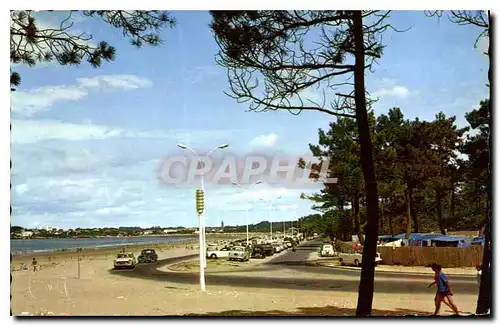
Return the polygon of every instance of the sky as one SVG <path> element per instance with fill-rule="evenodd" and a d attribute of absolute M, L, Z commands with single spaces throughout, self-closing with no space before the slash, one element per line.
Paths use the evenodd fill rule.
<path fill-rule="evenodd" d="M 308 152 L 308 143 L 318 143 L 318 128 L 326 129 L 335 117 L 319 112 L 302 112 L 298 117 L 286 112 L 247 112 L 248 104 L 237 102 L 223 93 L 228 90 L 226 71 L 215 64 L 214 58 L 218 48 L 209 29 L 210 15 L 204 11 L 175 11 L 176 27 L 162 31 L 163 46 L 135 49 L 121 35 L 119 31 L 97 20 L 74 15 L 74 31 L 91 34 L 94 42 L 105 40 L 117 48 L 116 60 L 96 68 L 83 64 L 77 67 L 62 67 L 52 63 L 30 67 L 18 65 L 12 67 L 21 74 L 22 84 L 11 96 L 12 224 L 27 227 L 49 226 L 60 228 L 122 226 L 195 226 L 197 222 L 195 206 L 195 190 L 198 185 L 180 186 L 166 185 L 158 176 L 159 166 L 169 157 L 190 154 L 175 145 L 182 142 L 200 153 L 226 142 L 230 147 L 214 152 L 215 157 L 234 152 L 241 157 L 257 152 L 271 157 L 280 153 L 300 155 Z M 432 120 L 440 110 L 448 116 L 455 115 L 459 126 L 467 126 L 464 115 L 478 106 L 479 101 L 487 97 L 487 78 L 488 62 L 483 53 L 488 43 L 484 39 L 474 48 L 475 39 L 480 32 L 474 27 L 453 25 L 444 17 L 440 19 L 426 17 L 423 12 L 397 11 L 392 13 L 391 24 L 405 32 L 387 31 L 383 40 L 386 48 L 373 73 L 367 72 L 367 90 L 380 100 L 373 106 L 377 115 L 386 113 L 391 107 L 400 107 L 406 118 Z M 266 200 L 282 197 L 273 204 L 272 221 L 292 220 L 314 212 L 309 201 L 299 198 L 301 193 L 311 194 L 322 188 L 321 184 L 294 186 L 264 182 L 245 191 L 230 184 L 220 185 L 206 181 L 206 225 L 245 225 L 245 198 L 248 203 L 249 212 L 248 223 L 257 223 L 270 218 Z M 39 12 L 35 15 L 40 26 L 57 26 L 67 15 L 63 12 Z"/>

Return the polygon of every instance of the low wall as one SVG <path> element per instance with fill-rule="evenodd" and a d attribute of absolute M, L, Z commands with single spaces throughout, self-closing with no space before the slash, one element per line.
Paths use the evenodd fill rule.
<path fill-rule="evenodd" d="M 449 247 L 398 247 L 394 248 L 390 247 L 378 247 L 377 250 L 381 255 L 384 264 L 389 265 L 418 266 L 429 266 L 433 263 L 439 263 L 443 268 L 464 267 L 473 267 L 482 263 L 483 247 L 481 246 L 471 246 L 463 248 Z"/>

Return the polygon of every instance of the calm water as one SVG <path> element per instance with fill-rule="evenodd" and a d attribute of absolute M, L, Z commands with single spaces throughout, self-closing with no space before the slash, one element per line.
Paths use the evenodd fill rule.
<path fill-rule="evenodd" d="M 57 239 L 44 239 L 22 240 L 11 240 L 11 252 L 14 254 L 33 252 L 51 251 L 63 249 L 86 248 L 113 247 L 117 247 L 126 245 L 143 244 L 150 244 L 174 242 L 179 242 L 196 238 L 196 236 L 159 236 L 151 237 L 146 236 L 142 237 L 118 238 L 117 237 L 101 238 L 79 238 Z"/>

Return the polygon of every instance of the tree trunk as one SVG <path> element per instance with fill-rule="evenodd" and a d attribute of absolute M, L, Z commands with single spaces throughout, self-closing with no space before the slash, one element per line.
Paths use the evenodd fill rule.
<path fill-rule="evenodd" d="M 406 238 L 409 239 L 410 235 L 412 232 L 412 223 L 411 204 L 412 190 L 408 183 L 407 182 L 407 187 L 405 191 L 405 199 L 407 211 L 407 217 L 406 234 Z"/>
<path fill-rule="evenodd" d="M 392 213 L 389 213 L 388 217 L 389 219 L 389 223 L 390 233 L 393 237 L 394 236 L 393 221 L 393 217 Z M 396 202 L 396 199 L 394 195 L 392 196 L 393 200 L 393 204 L 397 203 Z"/>
<path fill-rule="evenodd" d="M 375 267 L 374 263 L 376 252 L 379 223 L 378 191 L 374 165 L 372 145 L 366 105 L 365 83 L 364 79 L 365 71 L 365 55 L 362 14 L 361 11 L 352 11 L 355 54 L 354 89 L 354 93 L 356 112 L 356 117 L 359 135 L 360 153 L 361 165 L 365 182 L 367 224 L 365 228 L 366 237 L 362 257 L 362 265 L 358 296 L 356 316 L 366 316 L 371 314 L 374 288 L 374 273 Z"/>
<path fill-rule="evenodd" d="M 349 232 L 346 232 L 346 227 L 345 229 L 346 222 L 346 218 L 344 208 L 344 202 L 341 200 L 338 206 L 339 214 L 340 214 L 341 226 L 342 226 L 340 229 L 341 237 L 342 241 L 351 241 L 351 236 L 352 226 L 349 230 Z"/>
<path fill-rule="evenodd" d="M 353 207 L 353 218 L 355 225 L 355 231 L 358 237 L 359 241 L 361 245 L 365 245 L 364 244 L 363 232 L 361 228 L 360 211 L 360 203 L 359 199 L 360 197 L 359 192 L 356 192 L 353 196 L 352 209 Z"/>
<path fill-rule="evenodd" d="M 385 232 L 384 231 L 384 219 L 385 215 L 384 208 L 384 201 L 383 197 L 382 197 L 379 202 L 380 204 L 380 218 L 379 233 Z"/>
<path fill-rule="evenodd" d="M 446 229 L 442 215 L 442 195 L 440 191 L 436 191 L 436 211 L 438 223 L 440 230 L 441 234 L 445 235 L 446 233 Z"/>
<path fill-rule="evenodd" d="M 492 155 L 492 115 L 493 117 L 492 108 L 492 88 L 493 90 L 491 64 L 492 53 L 491 40 L 493 40 L 491 11 L 488 11 L 488 21 L 489 25 L 488 29 L 490 42 L 488 50 L 489 62 L 488 78 L 489 82 L 490 99 L 488 107 L 489 114 L 488 121 L 489 130 L 488 141 L 489 155 L 488 171 L 489 181 L 487 185 L 487 220 L 485 230 L 485 239 L 483 256 L 481 282 L 478 296 L 476 314 L 482 314 L 491 313 L 491 291 L 492 287 L 491 278 L 491 270 L 490 266 L 491 260 L 491 216 L 492 212 L 491 207 L 491 198 L 492 182 L 491 177 Z"/>
<path fill-rule="evenodd" d="M 417 233 L 419 232 L 419 228 L 418 217 L 415 211 L 416 204 L 415 206 L 414 202 L 413 193 L 413 188 L 410 188 L 410 204 L 411 202 L 410 208 L 410 212 L 412 217 L 413 225 L 413 232 Z"/>
<path fill-rule="evenodd" d="M 455 179 L 456 175 L 454 171 L 451 178 L 451 191 L 449 207 L 450 207 L 450 216 L 452 223 L 455 223 L 455 212 L 456 208 L 455 203 L 455 189 L 456 183 Z"/>
<path fill-rule="evenodd" d="M 450 218 L 453 224 L 455 221 L 456 206 L 455 203 L 455 196 L 456 196 L 454 191 L 452 191 L 450 195 L 450 201 L 449 205 L 450 209 Z"/>

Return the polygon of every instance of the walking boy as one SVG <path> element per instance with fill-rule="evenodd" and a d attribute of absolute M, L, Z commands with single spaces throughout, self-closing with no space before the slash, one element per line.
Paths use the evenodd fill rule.
<path fill-rule="evenodd" d="M 435 297 L 435 308 L 434 315 L 438 314 L 441 306 L 441 302 L 443 302 L 452 309 L 457 316 L 459 313 L 457 306 L 453 302 L 452 297 L 453 293 L 449 285 L 448 278 L 442 271 L 442 267 L 438 264 L 433 263 L 431 267 L 435 274 L 435 280 L 427 287 L 429 288 L 435 284 L 437 287 L 437 291 Z"/>

